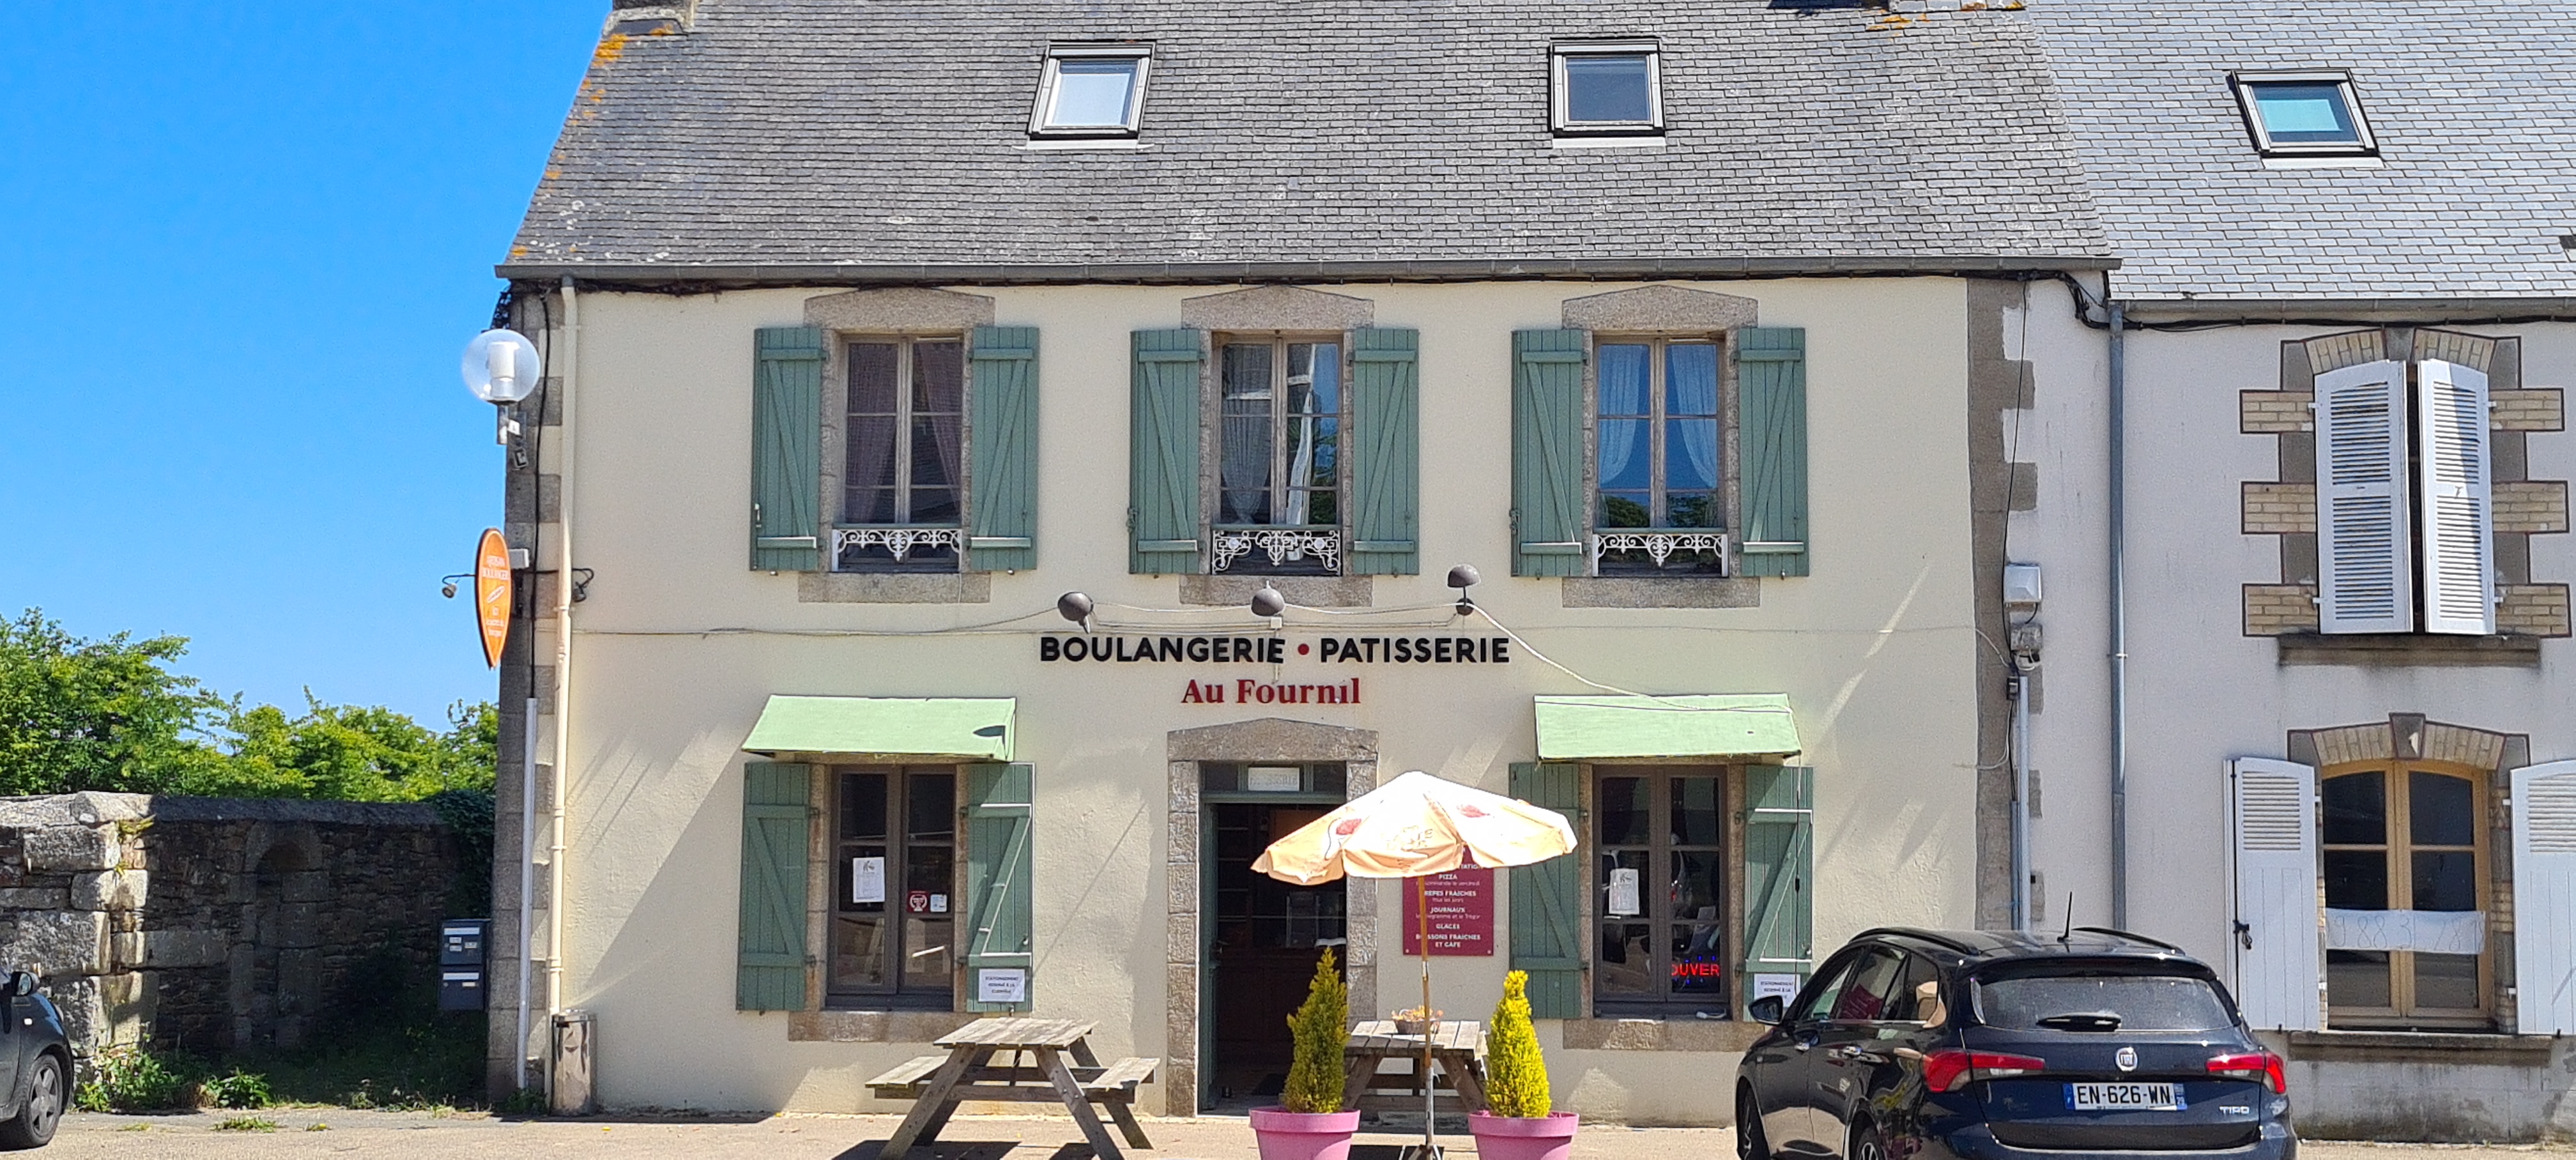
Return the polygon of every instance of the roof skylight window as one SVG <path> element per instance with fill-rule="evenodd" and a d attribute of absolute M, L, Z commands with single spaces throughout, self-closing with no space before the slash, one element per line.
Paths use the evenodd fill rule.
<path fill-rule="evenodd" d="M 2348 73 L 2338 71 L 2236 73 L 2230 78 L 2258 152 L 2268 156 L 2366 156 L 2376 153 L 2375 142 L 2364 119 Z"/>
<path fill-rule="evenodd" d="M 1651 41 L 1561 43 L 1551 46 L 1552 78 L 1552 127 L 1558 134 L 1651 134 L 1663 131 L 1660 97 L 1660 66 L 1658 46 Z"/>
<path fill-rule="evenodd" d="M 1150 57 L 1149 50 L 1141 45 L 1054 48 L 1049 50 L 1030 130 L 1033 137 L 1132 137 L 1137 134 Z"/>

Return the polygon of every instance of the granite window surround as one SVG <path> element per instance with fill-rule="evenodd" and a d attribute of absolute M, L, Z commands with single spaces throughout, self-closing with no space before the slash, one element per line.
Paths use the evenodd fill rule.
<path fill-rule="evenodd" d="M 2390 326 L 2283 341 L 2277 388 L 2240 392 L 2240 432 L 2274 439 L 2278 446 L 2276 478 L 2241 483 L 2242 533 L 2277 537 L 2280 565 L 2278 578 L 2243 584 L 2243 635 L 2276 638 L 2283 665 L 2436 666 L 2537 666 L 2541 639 L 2570 636 L 2569 585 L 2532 576 L 2531 537 L 2568 531 L 2568 481 L 2529 479 L 2528 436 L 2565 430 L 2562 390 L 2524 386 L 2521 339 L 2443 329 Z M 2381 359 L 2407 362 L 2436 359 L 2468 366 L 2489 376 L 2491 469 L 2494 495 L 2493 566 L 2498 603 L 2494 636 L 2424 633 L 2320 633 L 2315 424 L 2312 407 L 2318 374 Z"/>
<path fill-rule="evenodd" d="M 1717 347 L 1718 444 L 1717 515 L 1712 532 L 1742 527 L 1739 431 L 1739 380 L 1733 355 L 1735 330 L 1758 324 L 1758 302 L 1751 298 L 1659 284 L 1568 299 L 1561 306 L 1562 326 L 1591 333 L 1593 354 L 1584 366 L 1584 475 L 1590 519 L 1599 525 L 1598 496 L 1601 463 L 1599 353 L 1602 345 L 1644 341 L 1660 352 L 1669 341 L 1711 343 Z M 1760 605 L 1760 579 L 1737 576 L 1731 558 L 1715 574 L 1640 568 L 1602 570 L 1598 561 L 1588 561 L 1587 575 L 1563 577 L 1560 596 L 1563 607 L 1636 608 L 1752 608 Z M 1675 562 L 1693 554 L 1676 552 Z"/>
<path fill-rule="evenodd" d="M 995 322 L 993 298 L 925 288 L 887 288 L 850 291 L 808 298 L 802 321 L 825 331 L 820 469 L 823 510 L 832 516 L 831 537 L 854 538 L 864 529 L 845 517 L 844 504 L 849 431 L 846 405 L 851 344 L 864 341 L 968 340 L 961 391 L 970 395 L 973 388 L 972 331 Z M 990 600 L 990 575 L 962 570 L 965 553 L 954 547 L 930 567 L 917 560 L 898 562 L 875 546 L 860 559 L 826 543 L 826 571 L 798 574 L 798 600 L 803 603 L 984 603 Z M 958 445 L 967 450 L 957 465 L 958 519 L 940 522 L 940 529 L 961 537 L 974 505 L 972 408 L 958 418 Z"/>

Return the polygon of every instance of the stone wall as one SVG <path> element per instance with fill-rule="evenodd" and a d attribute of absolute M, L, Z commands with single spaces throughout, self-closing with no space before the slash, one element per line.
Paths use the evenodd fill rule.
<path fill-rule="evenodd" d="M 394 987 L 414 989 L 425 1004 L 434 986 L 438 928 L 454 866 L 453 844 L 433 810 L 423 805 L 185 798 L 87 793 L 0 800 L 0 966 L 36 969 L 63 1013 L 77 1052 L 144 1041 L 203 1054 L 303 1046 L 333 1015 L 392 1003 Z"/>

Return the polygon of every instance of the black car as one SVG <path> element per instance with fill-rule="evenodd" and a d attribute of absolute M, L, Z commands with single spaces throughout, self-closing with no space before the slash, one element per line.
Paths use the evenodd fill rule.
<path fill-rule="evenodd" d="M 1791 1000 L 1769 995 L 1751 1004 L 1752 1018 L 1773 1025 L 1746 1051 L 1735 1092 L 1739 1155 L 1745 1158 L 1842 1156 L 1855 1160 L 2036 1157 L 2108 1152 L 2226 1155 L 2241 1160 L 2286 1160 L 2296 1155 L 2282 1060 L 2255 1040 L 2210 968 L 2168 944 L 2126 932 L 2078 927 L 2063 936 L 1883 928 L 1865 932 L 1829 959 Z"/>
<path fill-rule="evenodd" d="M 36 990 L 37 978 L 27 971 L 11 971 L 0 993 L 0 1004 L 5 1004 L 5 1019 L 0 1019 L 0 1148 L 21 1149 L 40 1147 L 51 1141 L 70 1098 L 71 1055 L 62 1019 L 53 1002 Z"/>

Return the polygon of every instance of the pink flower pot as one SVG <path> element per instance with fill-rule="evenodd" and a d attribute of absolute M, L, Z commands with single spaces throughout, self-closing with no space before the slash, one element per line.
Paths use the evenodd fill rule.
<path fill-rule="evenodd" d="M 1256 1108 L 1248 1113 L 1261 1160 L 1346 1160 L 1361 1116 L 1357 1109 L 1330 1113 L 1298 1113 L 1279 1108 Z"/>
<path fill-rule="evenodd" d="M 1544 1117 L 1525 1118 L 1496 1116 L 1486 1111 L 1475 1111 L 1468 1117 L 1470 1130 L 1476 1140 L 1481 1160 L 1568 1160 L 1578 1123 L 1577 1113 L 1554 1112 Z"/>

